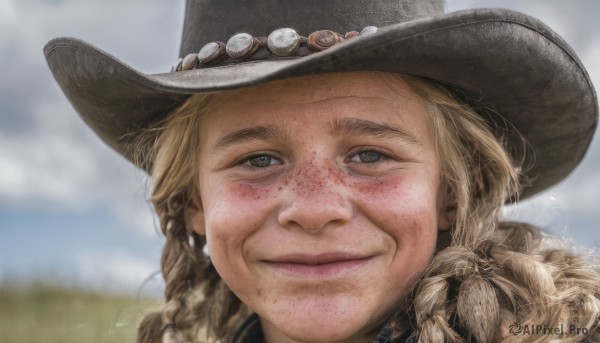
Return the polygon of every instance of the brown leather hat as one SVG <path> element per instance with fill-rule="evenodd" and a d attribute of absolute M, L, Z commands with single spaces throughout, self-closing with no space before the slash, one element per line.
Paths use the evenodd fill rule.
<path fill-rule="evenodd" d="M 582 159 L 590 143 L 598 121 L 597 98 L 589 77 L 581 62 L 565 41 L 543 23 L 522 13 L 501 9 L 477 9 L 444 14 L 443 1 L 407 0 L 278 0 L 188 0 L 180 56 L 187 58 L 183 63 L 180 59 L 175 71 L 158 74 L 143 74 L 96 47 L 75 38 L 56 38 L 45 46 L 44 53 L 55 78 L 84 121 L 110 146 L 130 160 L 123 136 L 149 125 L 192 94 L 246 87 L 274 80 L 310 74 L 365 70 L 380 71 L 418 75 L 438 81 L 458 92 L 485 116 L 495 112 L 511 124 L 506 128 L 512 156 L 530 167 L 525 173 L 533 182 L 523 191 L 522 198 L 534 194 L 564 179 Z M 525 138 L 531 149 L 527 155 L 517 132 Z"/>

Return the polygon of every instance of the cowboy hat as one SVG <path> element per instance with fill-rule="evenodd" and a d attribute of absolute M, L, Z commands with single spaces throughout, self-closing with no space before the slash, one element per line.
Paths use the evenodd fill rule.
<path fill-rule="evenodd" d="M 588 74 L 579 59 L 565 41 L 542 22 L 521 13 L 503 9 L 477 9 L 444 14 L 443 1 L 403 0 L 305 0 L 301 1 L 289 0 L 188 0 L 179 59 L 171 72 L 148 75 L 134 69 L 107 53 L 83 41 L 73 38 L 55 38 L 45 46 L 44 53 L 56 80 L 76 110 L 103 141 L 131 161 L 125 136 L 152 124 L 192 94 L 247 87 L 269 81 L 311 74 L 356 71 L 381 71 L 421 76 L 443 84 L 455 92 L 491 122 L 503 121 L 503 135 L 508 141 L 509 153 L 526 167 L 524 174 L 530 183 L 520 197 L 528 197 L 564 179 L 582 159 L 592 139 L 598 120 L 597 98 Z"/>

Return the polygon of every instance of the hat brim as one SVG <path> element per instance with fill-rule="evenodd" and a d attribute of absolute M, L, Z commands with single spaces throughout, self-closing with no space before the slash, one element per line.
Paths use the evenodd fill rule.
<path fill-rule="evenodd" d="M 592 139 L 598 120 L 597 98 L 587 72 L 571 48 L 555 33 L 541 22 L 524 14 L 504 9 L 475 9 L 402 23 L 384 28 L 376 34 L 353 39 L 322 52 L 301 58 L 259 61 L 161 74 L 146 74 L 139 72 L 103 51 L 83 41 L 72 38 L 58 38 L 49 42 L 44 50 L 50 68 L 63 91 L 84 120 L 107 144 L 131 161 L 131 156 L 127 149 L 125 135 L 149 125 L 192 94 L 247 87 L 274 80 L 312 74 L 357 71 L 378 71 L 418 75 L 444 83 L 461 92 L 480 109 L 497 113 L 511 125 L 506 127 L 511 155 L 526 166 L 525 174 L 531 184 L 520 194 L 523 199 L 564 179 L 582 159 Z M 516 132 L 523 136 L 530 149 L 526 149 Z"/>

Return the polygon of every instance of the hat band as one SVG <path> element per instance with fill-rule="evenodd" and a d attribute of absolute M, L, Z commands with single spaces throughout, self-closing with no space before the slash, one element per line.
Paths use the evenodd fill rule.
<path fill-rule="evenodd" d="M 296 57 L 307 56 L 313 53 L 325 50 L 335 45 L 358 36 L 367 36 L 377 32 L 378 28 L 374 26 L 368 26 L 359 31 L 350 31 L 343 35 L 334 31 L 326 30 L 315 31 L 307 37 L 301 36 L 294 30 L 290 28 L 282 28 L 274 31 L 267 37 L 254 37 L 246 33 L 240 33 L 233 36 L 225 43 L 218 41 L 208 43 L 202 47 L 198 53 L 191 53 L 183 58 L 179 58 L 171 71 L 176 72 L 246 61 L 251 60 L 260 60 L 281 57 Z"/>

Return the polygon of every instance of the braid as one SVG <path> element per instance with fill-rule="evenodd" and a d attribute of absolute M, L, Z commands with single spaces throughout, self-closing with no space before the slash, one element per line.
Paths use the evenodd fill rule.
<path fill-rule="evenodd" d="M 162 314 L 159 312 L 152 312 L 147 314 L 146 314 L 139 325 L 137 340 L 138 343 L 162 343 L 162 334 L 164 330 L 163 323 Z"/>
<path fill-rule="evenodd" d="M 600 313 L 600 270 L 564 250 L 544 250 L 543 244 L 548 241 L 540 229 L 524 223 L 498 222 L 499 210 L 506 199 L 518 197 L 518 175 L 499 138 L 495 136 L 490 128 L 493 122 L 487 122 L 470 108 L 453 99 L 454 95 L 443 87 L 420 79 L 409 78 L 412 90 L 420 95 L 428 109 L 432 130 L 436 136 L 436 142 L 441 160 L 443 179 L 456 202 L 456 217 L 451 229 L 451 240 L 441 235 L 438 241 L 438 251 L 427 269 L 414 287 L 403 309 L 394 315 L 392 324 L 393 336 L 397 337 L 411 330 L 416 331 L 420 342 L 450 342 L 543 341 L 548 339 L 545 335 L 517 336 L 509 335 L 508 326 L 513 323 L 554 325 L 573 324 L 590 331 L 587 336 L 565 335 L 560 342 L 600 341 L 599 317 Z"/>
<path fill-rule="evenodd" d="M 478 342 L 494 342 L 508 338 L 508 325 L 515 322 L 525 324 L 542 324 L 555 327 L 572 324 L 590 331 L 587 336 L 565 335 L 560 342 L 579 342 L 586 339 L 592 342 L 600 338 L 600 286 L 597 282 L 600 273 L 575 256 L 564 251 L 552 250 L 528 253 L 515 251 L 497 240 L 483 241 L 477 250 L 470 250 L 461 246 L 451 246 L 439 252 L 413 292 L 412 306 L 407 310 L 417 319 L 413 329 L 418 330 L 420 342 L 460 342 L 472 340 Z M 521 336 L 515 341 L 532 340 L 544 341 L 548 337 L 540 336 Z M 404 329 L 400 323 L 394 322 L 395 337 Z M 407 316 L 397 316 L 394 321 L 405 320 Z M 559 268 L 573 266 L 567 273 Z M 519 224 L 511 223 L 512 228 Z M 522 232 L 532 228 L 526 227 Z"/>
<path fill-rule="evenodd" d="M 198 189 L 196 180 L 197 170 L 196 150 L 200 142 L 199 131 L 201 114 L 210 103 L 211 95 L 193 97 L 194 101 L 186 101 L 162 122 L 138 137 L 136 150 L 145 155 L 138 156 L 142 161 L 137 165 L 152 166 L 153 186 L 152 201 L 160 221 L 161 230 L 166 238 L 161 261 L 162 273 L 166 283 L 165 294 L 165 303 L 161 309 L 146 316 L 140 324 L 138 334 L 138 343 L 170 343 L 195 342 L 203 336 L 202 340 L 210 342 L 228 338 L 232 333 L 235 326 L 249 315 L 248 310 L 227 287 L 202 251 L 206 243 L 205 237 L 194 232 L 187 224 L 187 211 L 192 199 L 198 196 Z"/>
<path fill-rule="evenodd" d="M 138 338 L 138 343 L 166 343 L 195 342 L 202 329 L 208 337 L 225 337 L 230 334 L 230 320 L 241 308 L 241 304 L 221 280 L 208 258 L 203 255 L 202 249 L 205 244 L 205 238 L 186 228 L 183 213 L 185 209 L 181 202 L 169 201 L 162 209 L 156 208 L 166 240 L 161 261 L 163 275 L 166 283 L 165 294 L 166 303 L 159 312 L 152 313 L 147 316 L 140 326 Z"/>
<path fill-rule="evenodd" d="M 477 342 L 492 342 L 496 335 L 496 331 L 500 328 L 496 327 L 500 317 L 500 308 L 495 290 L 488 280 L 479 275 L 475 274 L 461 283 L 459 290 L 457 301 L 457 313 L 462 324 L 469 329 Z M 482 320 L 484 315 L 487 320 Z"/>
<path fill-rule="evenodd" d="M 181 200 L 181 197 L 173 197 L 161 207 L 155 206 L 161 222 L 161 228 L 166 237 L 161 263 L 162 271 L 166 283 L 165 294 L 166 302 L 160 312 L 151 314 L 146 319 L 140 326 L 139 343 L 159 342 L 166 343 L 175 343 L 186 342 L 190 341 L 189 333 L 193 323 L 189 319 L 187 308 L 187 298 L 199 281 L 201 272 L 206 269 L 208 263 L 201 251 L 203 238 L 197 235 L 190 241 L 191 233 L 186 229 L 183 214 L 186 202 Z M 157 319 L 160 314 L 160 323 Z M 160 326 L 160 330 L 155 329 Z M 157 339 L 162 336 L 162 340 Z"/>
<path fill-rule="evenodd" d="M 422 281 L 417 292 L 420 295 L 415 299 L 415 303 L 417 326 L 421 328 L 419 342 L 460 342 L 462 341 L 456 333 L 448 324 L 450 314 L 446 307 L 448 303 L 448 297 L 450 289 L 446 275 L 437 275 Z"/>
<path fill-rule="evenodd" d="M 167 232 L 167 241 L 164 247 L 161 265 L 166 284 L 165 293 L 166 303 L 162 311 L 163 324 L 166 329 L 163 335 L 163 343 L 181 343 L 185 342 L 180 332 L 189 329 L 189 325 L 181 315 L 185 306 L 185 297 L 190 290 L 196 275 L 193 268 L 194 256 L 190 254 L 187 242 L 187 234 L 181 226 L 175 224 L 170 226 Z"/>

